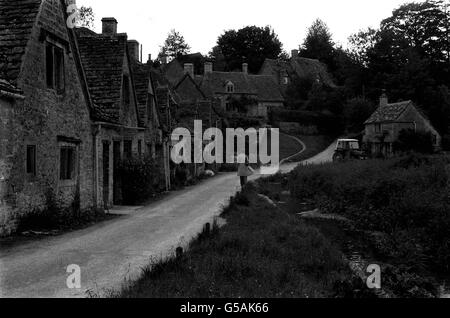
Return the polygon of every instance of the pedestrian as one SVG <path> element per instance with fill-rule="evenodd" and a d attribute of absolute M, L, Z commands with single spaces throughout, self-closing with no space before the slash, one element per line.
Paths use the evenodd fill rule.
<path fill-rule="evenodd" d="M 248 179 L 248 177 L 254 174 L 254 170 L 250 167 L 248 156 L 242 154 L 238 156 L 238 175 L 240 178 L 241 187 L 244 188 L 247 183 Z"/>

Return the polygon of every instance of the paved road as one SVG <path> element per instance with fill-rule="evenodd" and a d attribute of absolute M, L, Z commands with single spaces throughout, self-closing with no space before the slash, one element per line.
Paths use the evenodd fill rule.
<path fill-rule="evenodd" d="M 85 297 L 88 289 L 99 295 L 104 295 L 105 290 L 119 288 L 128 279 L 135 279 L 140 275 L 141 271 L 152 259 L 168 256 L 179 246 L 185 246 L 201 230 L 204 225 L 220 215 L 221 209 L 239 189 L 239 181 L 234 172 L 220 175 L 188 189 L 171 193 L 163 199 L 148 206 L 139 208 L 123 208 L 118 212 L 124 214 L 119 218 L 70 233 L 24 244 L 0 251 L 0 297 Z M 82 289 L 67 289 L 66 281 L 69 274 L 66 273 L 67 267 L 72 264 L 80 265 Z M 281 171 L 286 172 L 294 168 L 297 164 L 282 165 Z M 307 162 L 322 161 L 330 154 L 325 154 Z"/>

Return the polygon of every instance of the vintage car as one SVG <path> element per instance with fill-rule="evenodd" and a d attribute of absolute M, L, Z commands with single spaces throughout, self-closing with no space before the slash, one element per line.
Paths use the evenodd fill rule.
<path fill-rule="evenodd" d="M 335 151 L 333 157 L 333 161 L 342 161 L 351 159 L 358 160 L 367 160 L 367 155 L 360 147 L 359 141 L 355 139 L 339 139 L 337 142 Z"/>

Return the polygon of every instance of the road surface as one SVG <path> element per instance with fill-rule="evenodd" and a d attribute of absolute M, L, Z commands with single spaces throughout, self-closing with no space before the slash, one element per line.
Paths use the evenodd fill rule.
<path fill-rule="evenodd" d="M 139 208 L 123 208 L 117 212 L 123 215 L 112 220 L 56 237 L 51 237 L 0 250 L 0 297 L 86 297 L 88 290 L 99 296 L 107 295 L 107 290 L 118 290 L 124 282 L 138 278 L 142 269 L 153 260 L 172 255 L 177 246 L 185 246 L 200 232 L 204 225 L 220 215 L 222 208 L 239 189 L 239 179 L 235 173 L 227 173 L 205 181 L 198 185 L 181 191 L 173 192 L 163 199 L 148 206 Z M 67 267 L 73 264 L 81 268 L 81 289 L 68 289 L 67 284 Z M 315 162 L 320 163 L 330 159 L 330 149 L 305 163 L 311 164 Z M 296 163 L 282 164 L 281 170 L 286 173 L 296 167 Z"/>

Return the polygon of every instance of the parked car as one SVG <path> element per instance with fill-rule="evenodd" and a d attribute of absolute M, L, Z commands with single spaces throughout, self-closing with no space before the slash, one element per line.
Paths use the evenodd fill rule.
<path fill-rule="evenodd" d="M 333 157 L 333 161 L 340 161 L 352 159 L 355 160 L 365 160 L 369 157 L 367 155 L 361 148 L 358 140 L 354 139 L 339 139 L 337 142 L 335 151 Z"/>

